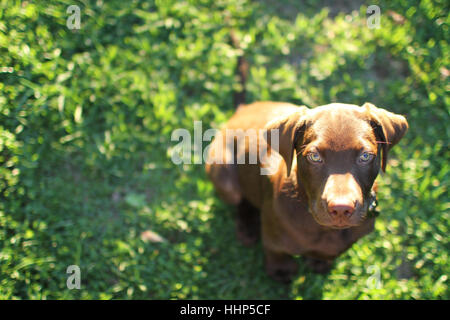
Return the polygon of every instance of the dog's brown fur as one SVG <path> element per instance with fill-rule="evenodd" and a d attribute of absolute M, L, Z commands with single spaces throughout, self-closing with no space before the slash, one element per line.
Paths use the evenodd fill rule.
<path fill-rule="evenodd" d="M 404 117 L 384 110 L 367 103 L 361 107 L 354 105 L 332 104 L 311 109 L 280 102 L 259 102 L 248 105 L 242 105 L 214 140 L 210 149 L 210 159 L 217 159 L 216 151 L 223 147 L 223 160 L 233 160 L 228 163 L 217 163 L 207 164 L 206 169 L 220 196 L 227 202 L 238 206 L 237 225 L 237 237 L 246 245 L 253 244 L 261 233 L 265 254 L 267 273 L 279 281 L 289 281 L 298 269 L 292 255 L 304 255 L 313 269 L 318 272 L 327 272 L 333 260 L 347 249 L 358 239 L 373 230 L 374 218 L 367 217 L 370 193 L 380 168 L 384 167 L 389 149 L 399 141 L 409 127 Z M 270 138 L 244 142 L 238 139 L 238 145 L 233 147 L 225 143 L 225 129 L 279 129 L 280 135 L 279 157 L 271 158 L 272 164 L 278 168 L 274 175 L 261 175 L 260 169 L 263 165 L 259 156 L 257 164 L 236 164 L 236 159 L 244 153 L 248 159 L 249 143 L 257 143 L 259 147 L 265 146 Z M 354 213 L 348 218 L 342 216 L 340 221 L 334 220 L 329 211 L 329 203 L 336 199 L 346 199 L 355 204 Z M 375 156 L 368 164 L 358 164 L 358 157 L 363 150 L 369 152 Z M 317 164 L 308 160 L 308 153 L 312 150 L 319 152 L 324 162 Z M 236 148 L 234 156 L 231 148 Z"/>

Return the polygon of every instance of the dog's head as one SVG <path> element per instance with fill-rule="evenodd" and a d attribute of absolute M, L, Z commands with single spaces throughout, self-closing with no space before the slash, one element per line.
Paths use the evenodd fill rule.
<path fill-rule="evenodd" d="M 322 225 L 334 228 L 345 228 L 360 225 L 366 217 L 371 198 L 371 189 L 380 169 L 385 170 L 388 152 L 403 137 L 409 125 L 404 117 L 366 103 L 361 107 L 355 105 L 339 104 L 331 104 L 311 109 L 302 107 L 295 113 L 271 121 L 267 126 L 266 130 L 279 129 L 279 152 L 286 163 L 287 175 L 290 175 L 294 155 L 296 155 L 297 165 L 296 174 L 308 197 L 309 210 L 317 222 Z"/>

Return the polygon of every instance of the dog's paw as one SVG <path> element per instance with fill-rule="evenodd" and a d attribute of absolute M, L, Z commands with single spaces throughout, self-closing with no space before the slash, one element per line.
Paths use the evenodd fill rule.
<path fill-rule="evenodd" d="M 260 237 L 260 234 L 259 229 L 250 227 L 248 225 L 244 225 L 238 220 L 236 224 L 236 235 L 238 239 L 243 245 L 248 247 L 253 245 L 256 244 Z"/>
<path fill-rule="evenodd" d="M 322 274 L 326 274 L 330 272 L 332 268 L 333 264 L 333 262 L 328 260 L 324 260 L 313 258 L 308 257 L 307 259 L 306 257 L 306 265 L 315 273 Z"/>
<path fill-rule="evenodd" d="M 296 261 L 292 257 L 286 256 L 282 260 L 274 262 L 266 261 L 266 270 L 268 275 L 275 280 L 286 284 L 290 283 L 296 275 L 298 271 L 298 265 Z"/>
<path fill-rule="evenodd" d="M 293 279 L 297 272 L 292 272 L 291 270 L 281 269 L 276 269 L 271 272 L 268 272 L 269 276 L 276 281 L 281 282 L 279 283 L 289 284 Z"/>

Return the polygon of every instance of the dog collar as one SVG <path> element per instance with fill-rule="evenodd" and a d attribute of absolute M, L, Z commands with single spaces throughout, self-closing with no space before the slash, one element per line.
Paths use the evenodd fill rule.
<path fill-rule="evenodd" d="M 378 204 L 376 197 L 376 193 L 372 190 L 370 195 L 369 202 L 368 212 L 368 216 L 373 218 L 377 217 L 380 213 L 376 209 L 376 208 Z"/>

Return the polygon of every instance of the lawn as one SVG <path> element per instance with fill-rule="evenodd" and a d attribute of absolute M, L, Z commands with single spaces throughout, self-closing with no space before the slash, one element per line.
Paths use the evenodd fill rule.
<path fill-rule="evenodd" d="M 334 1 L 162 0 L 150 1 L 96 0 L 30 1 L 0 0 L 0 299 L 434 299 L 449 299 L 450 249 L 448 238 L 450 221 L 449 180 L 449 81 L 449 1 Z M 170 138 L 176 128 L 185 128 L 193 133 L 194 121 L 202 120 L 203 130 L 220 127 L 233 113 L 232 93 L 237 84 L 234 74 L 239 51 L 230 45 L 229 32 L 234 28 L 250 65 L 247 100 L 281 100 L 312 107 L 333 102 L 361 104 L 367 101 L 407 117 L 410 129 L 404 139 L 391 152 L 386 173 L 378 177 L 380 214 L 374 232 L 363 238 L 338 259 L 330 275 L 312 275 L 299 256 L 300 271 L 291 285 L 278 284 L 265 274 L 261 244 L 246 249 L 235 238 L 232 207 L 225 205 L 217 196 L 201 164 L 177 165 L 170 160 L 176 142 Z M 69 265 L 80 266 L 82 288 L 70 290 L 67 286 Z M 369 28 L 366 11 L 369 4 L 377 4 L 381 10 L 379 28 Z M 80 29 L 68 28 L 69 5 L 80 7 Z"/>

